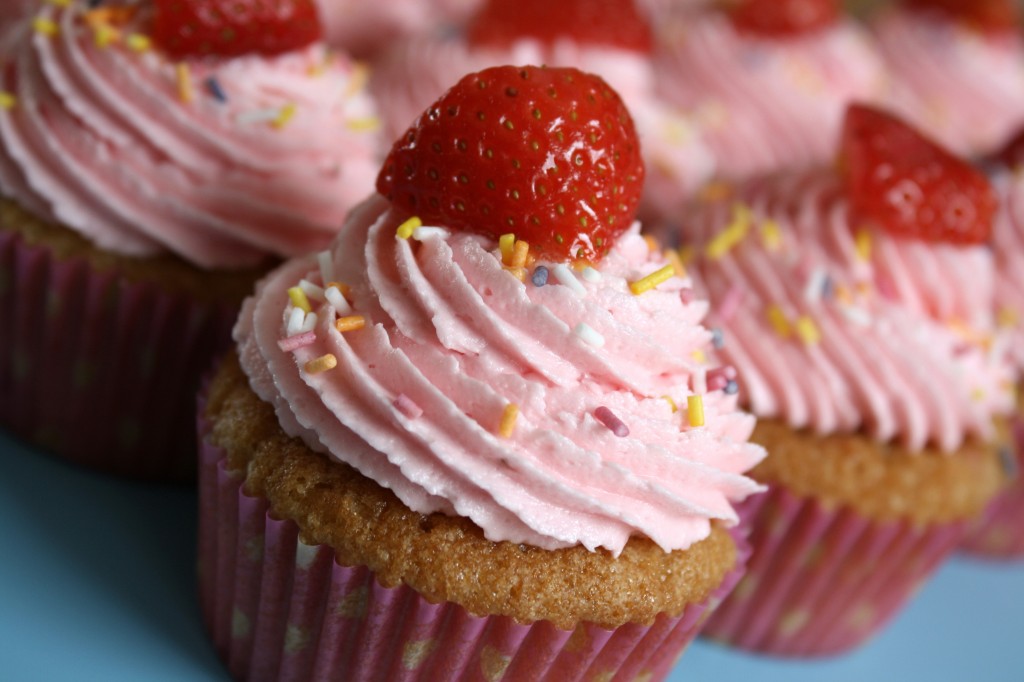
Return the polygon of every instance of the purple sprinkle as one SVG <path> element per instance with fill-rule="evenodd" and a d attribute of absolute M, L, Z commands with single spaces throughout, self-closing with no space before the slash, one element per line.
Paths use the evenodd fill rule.
<path fill-rule="evenodd" d="M 227 102 L 227 96 L 219 82 L 215 77 L 211 76 L 205 80 L 205 85 L 212 96 L 219 102 L 223 103 Z"/>
<path fill-rule="evenodd" d="M 600 406 L 594 410 L 594 417 L 612 432 L 617 437 L 625 437 L 629 435 L 629 429 L 610 409 L 604 406 Z"/>
<path fill-rule="evenodd" d="M 822 283 L 822 297 L 827 300 L 832 299 L 835 294 L 835 284 L 831 276 L 826 274 Z"/>
<path fill-rule="evenodd" d="M 540 287 L 544 286 L 548 283 L 549 272 L 547 267 L 543 265 L 536 267 L 531 277 L 531 281 L 535 286 Z"/>
<path fill-rule="evenodd" d="M 417 419 L 423 414 L 423 410 L 412 400 L 404 394 L 399 394 L 393 402 L 393 406 L 401 413 L 408 418 L 413 419 Z"/>
<path fill-rule="evenodd" d="M 737 393 L 739 389 L 738 384 L 735 380 L 730 379 L 724 388 L 724 392 L 728 395 L 733 395 Z"/>
<path fill-rule="evenodd" d="M 712 335 L 712 344 L 714 348 L 719 349 L 723 348 L 725 343 L 725 339 L 723 330 L 719 327 L 715 327 L 711 329 Z"/>

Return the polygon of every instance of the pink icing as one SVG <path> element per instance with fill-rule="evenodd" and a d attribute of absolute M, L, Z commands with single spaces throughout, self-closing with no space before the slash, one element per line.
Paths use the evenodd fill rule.
<path fill-rule="evenodd" d="M 188 64 L 194 99 L 187 103 L 178 93 L 177 67 L 153 49 L 137 52 L 122 42 L 100 49 L 84 19 L 85 3 L 74 2 L 67 8 L 44 4 L 36 15 L 57 24 L 60 34 L 50 37 L 22 24 L 13 49 L 6 55 L 0 88 L 18 96 L 16 106 L 0 113 L 0 190 L 37 214 L 75 229 L 103 249 L 142 256 L 171 251 L 203 267 L 230 268 L 258 263 L 269 255 L 288 256 L 324 246 L 340 226 L 348 209 L 372 190 L 376 171 L 377 136 L 372 101 L 359 87 L 359 72 L 341 55 L 330 56 L 322 44 L 271 59 L 253 56 L 223 61 L 197 61 Z M 281 126 L 268 121 L 293 104 L 294 116 Z M 205 83 L 213 76 L 227 98 L 220 102 Z M 141 31 L 147 20 L 145 9 L 124 32 Z"/>
<path fill-rule="evenodd" d="M 741 178 L 782 167 L 796 167 L 823 161 L 832 157 L 843 114 L 849 101 L 878 98 L 886 86 L 881 63 L 865 32 L 851 21 L 809 35 L 777 40 L 759 38 L 738 32 L 724 13 L 717 9 L 684 11 L 663 26 L 661 53 L 657 62 L 659 92 L 666 100 L 693 113 L 705 128 L 717 161 L 719 175 L 730 178 Z"/>
<path fill-rule="evenodd" d="M 1000 204 L 993 228 L 993 251 L 996 267 L 996 278 L 995 291 L 997 311 L 1004 324 L 1012 328 L 1011 351 L 1019 371 L 1024 371 L 1024 175 L 1019 167 L 1012 172 L 1001 172 L 992 179 L 1000 198 Z"/>
<path fill-rule="evenodd" d="M 490 540 L 522 542 L 549 549 L 579 544 L 618 553 L 631 535 L 644 534 L 667 550 L 684 548 L 708 535 L 710 518 L 737 521 L 731 503 L 760 488 L 742 474 L 765 455 L 760 447 L 747 443 L 754 420 L 735 408 L 735 397 L 720 390 L 703 393 L 705 426 L 691 427 L 685 415 L 691 385 L 706 367 L 693 353 L 707 348 L 711 335 L 700 323 L 708 308 L 703 301 L 683 304 L 680 293 L 690 282 L 676 277 L 637 297 L 627 284 L 665 265 L 633 227 L 601 263 L 601 277 L 579 278 L 584 296 L 552 279 L 545 287 L 521 282 L 503 268 L 492 242 L 472 234 L 422 231 L 408 241 L 395 236 L 400 219 L 378 195 L 355 211 L 330 251 L 331 277 L 350 285 L 352 310 L 368 319 L 366 328 L 342 334 L 334 330 L 335 307 L 317 303 L 316 341 L 289 354 L 278 346 L 294 310 L 285 291 L 303 279 L 322 282 L 317 257 L 293 260 L 268 276 L 246 303 L 234 334 L 253 390 L 275 406 L 282 428 L 390 489 L 412 510 L 463 515 L 477 523 Z M 629 428 L 629 437 L 618 437 L 593 414 L 603 405 Z M 336 369 L 311 375 L 304 364 L 328 352 L 338 358 Z M 508 403 L 519 405 L 519 417 L 509 438 L 497 432 Z M 602 347 L 590 346 L 575 330 L 583 322 L 604 338 Z M 666 395 L 682 408 L 675 413 Z"/>
<path fill-rule="evenodd" d="M 893 80 L 891 104 L 893 109 L 953 150 L 964 155 L 986 153 L 1002 142 L 1024 122 L 1024 39 L 1014 32 L 999 36 L 985 36 L 957 22 L 905 10 L 893 9 L 882 14 L 874 23 L 874 34 Z"/>
<path fill-rule="evenodd" d="M 880 441 L 897 440 L 914 451 L 930 443 L 948 452 L 957 449 L 968 436 L 992 437 L 992 417 L 1012 408 L 1012 371 L 993 319 L 994 282 L 992 253 L 986 246 L 965 247 L 895 238 L 874 229 L 861 244 L 847 220 L 848 207 L 836 175 L 820 168 L 749 182 L 737 189 L 736 203 L 725 201 L 700 206 L 683 231 L 700 257 L 695 276 L 714 305 L 733 296 L 730 315 L 710 318 L 725 329 L 726 342 L 721 355 L 735 367 L 754 415 L 785 420 L 792 428 L 807 428 L 821 434 L 865 430 Z M 729 225 L 740 241 L 717 256 L 706 250 Z M 785 317 L 788 335 L 770 320 L 772 305 Z M 808 337 L 806 342 L 796 327 L 801 318 Z"/>

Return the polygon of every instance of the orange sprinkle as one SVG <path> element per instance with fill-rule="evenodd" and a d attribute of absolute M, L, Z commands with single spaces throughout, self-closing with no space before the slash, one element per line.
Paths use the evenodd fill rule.
<path fill-rule="evenodd" d="M 499 427 L 499 434 L 504 438 L 509 438 L 514 431 L 519 413 L 519 407 L 514 403 L 508 403 L 504 409 Z"/>
<path fill-rule="evenodd" d="M 361 329 L 365 326 L 365 317 L 361 315 L 339 317 L 335 322 L 335 327 L 338 332 L 343 333 L 356 330 Z"/>
<path fill-rule="evenodd" d="M 176 77 L 179 99 L 186 104 L 192 102 L 194 98 L 194 90 L 189 67 L 186 63 L 178 63 L 175 68 Z"/>
<path fill-rule="evenodd" d="M 521 240 L 517 240 L 514 245 L 509 264 L 511 268 L 524 268 L 526 264 L 527 258 L 530 250 L 530 246 L 528 242 Z"/>

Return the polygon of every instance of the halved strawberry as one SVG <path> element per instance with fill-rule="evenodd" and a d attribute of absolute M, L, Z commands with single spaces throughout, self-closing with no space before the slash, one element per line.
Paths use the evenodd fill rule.
<path fill-rule="evenodd" d="M 1016 31 L 1019 26 L 1019 13 L 1016 3 L 1011 0 L 903 0 L 903 4 L 911 9 L 924 12 L 929 11 L 945 15 L 955 20 L 960 21 L 986 32 L 995 32 Z"/>
<path fill-rule="evenodd" d="M 739 30 L 755 34 L 772 37 L 780 37 L 812 32 L 836 23 L 840 15 L 839 0 L 732 0 L 725 3 L 732 22 Z"/>
<path fill-rule="evenodd" d="M 995 194 L 984 174 L 972 165 L 950 153 L 903 122 L 885 111 L 867 105 L 851 105 L 847 111 L 842 132 L 840 158 L 850 205 L 851 221 L 854 226 L 865 224 L 876 226 L 890 233 L 905 237 L 962 244 L 977 244 L 988 240 L 997 203 Z"/>
<path fill-rule="evenodd" d="M 648 54 L 652 49 L 652 38 L 649 23 L 637 8 L 633 0 L 489 0 L 472 19 L 468 28 L 468 40 L 473 45 L 506 47 L 518 40 L 528 37 L 549 45 L 560 39 L 569 38 L 580 44 L 605 45 Z"/>
<path fill-rule="evenodd" d="M 633 121 L 618 95 L 599 77 L 570 68 L 521 67 L 501 66 L 466 76 L 423 113 L 391 150 L 377 180 L 377 189 L 405 213 L 417 215 L 425 222 L 495 237 L 508 232 L 529 243 L 536 255 L 557 261 L 572 258 L 599 259 L 608 249 L 614 239 L 631 225 L 641 194 L 644 171 Z"/>
<path fill-rule="evenodd" d="M 307 46 L 321 37 L 321 24 L 314 0 L 154 0 L 153 40 L 172 58 L 212 56 L 230 57 L 253 53 L 271 56 Z"/>

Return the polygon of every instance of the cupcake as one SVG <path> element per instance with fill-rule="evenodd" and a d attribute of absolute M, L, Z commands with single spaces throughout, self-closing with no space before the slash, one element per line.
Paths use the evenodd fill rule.
<path fill-rule="evenodd" d="M 151 4 L 47 3 L 17 27 L 13 46 L 2 57 L 0 92 L 0 424 L 30 442 L 94 468 L 142 478 L 179 480 L 195 473 L 195 441 L 189 437 L 199 376 L 230 342 L 230 326 L 256 279 L 282 258 L 328 245 L 350 208 L 372 188 L 377 146 L 371 99 L 359 90 L 358 73 L 344 56 L 331 54 L 316 38 L 315 13 L 298 2 L 291 18 L 254 17 L 249 25 L 230 24 L 233 39 L 225 46 L 192 29 L 189 16 L 164 12 L 164 3 Z"/>
<path fill-rule="evenodd" d="M 888 106 L 949 148 L 962 155 L 973 156 L 986 153 L 1003 142 L 1024 123 L 1024 39 L 1021 35 L 1016 6 L 1012 0 L 981 2 L 952 2 L 948 0 L 906 0 L 881 12 L 872 23 L 873 32 L 894 84 Z"/>
<path fill-rule="evenodd" d="M 830 157 L 845 108 L 850 101 L 879 98 L 887 87 L 881 62 L 865 31 L 853 21 L 842 16 L 836 0 L 779 3 L 772 0 L 746 0 L 742 2 L 682 9 L 662 25 L 656 76 L 660 95 L 667 101 L 693 113 L 705 129 L 721 178 L 741 179 L 780 168 L 823 163 Z"/>
<path fill-rule="evenodd" d="M 395 145 L 378 177 L 379 192 L 353 212 L 330 250 L 286 262 L 264 279 L 244 306 L 235 331 L 237 350 L 213 376 L 201 413 L 200 592 L 205 620 L 219 652 L 235 678 L 326 679 L 357 669 L 374 679 L 574 679 L 583 672 L 624 679 L 664 677 L 707 614 L 738 578 L 744 553 L 732 504 L 759 489 L 743 472 L 760 460 L 764 450 L 746 442 L 754 423 L 719 384 L 719 369 L 709 362 L 711 333 L 699 323 L 707 308 L 632 221 L 644 175 L 632 122 L 617 95 L 598 77 L 564 68 L 497 67 L 466 76 L 424 113 Z"/>
<path fill-rule="evenodd" d="M 374 64 L 370 87 L 381 106 L 388 140 L 401 135 L 411 121 L 465 72 L 503 64 L 537 64 L 571 66 L 601 75 L 624 98 L 637 126 L 648 171 L 640 215 L 646 219 L 668 214 L 678 207 L 710 177 L 714 169 L 712 156 L 694 122 L 682 112 L 663 104 L 655 94 L 655 73 L 652 67 L 652 36 L 648 17 L 630 0 L 564 0 L 556 3 L 545 0 L 488 0 L 469 21 L 464 33 L 439 32 L 390 46 Z"/>
<path fill-rule="evenodd" d="M 709 322 L 721 329 L 721 356 L 738 378 L 745 405 L 759 420 L 752 439 L 771 453 L 750 475 L 769 487 L 768 493 L 740 506 L 740 516 L 750 527 L 753 553 L 745 580 L 708 623 L 707 634 L 737 647 L 785 656 L 813 656 L 846 652 L 880 630 L 959 541 L 1004 484 L 995 426 L 1012 407 L 1012 367 L 995 321 L 993 255 L 986 245 L 996 202 L 983 174 L 883 111 L 858 104 L 845 116 L 840 167 L 781 172 L 735 185 L 729 195 L 706 199 L 681 229 L 685 245 L 694 255 L 694 278 L 714 308 Z"/>

